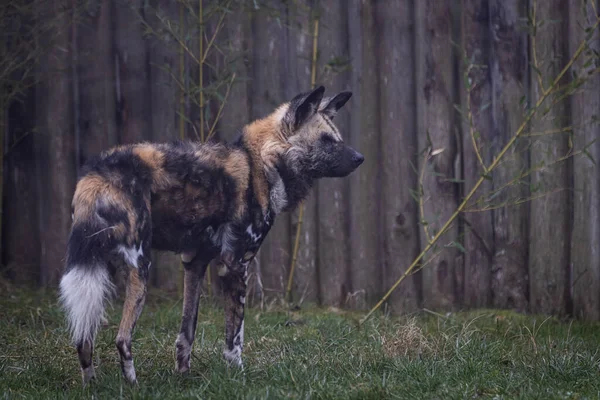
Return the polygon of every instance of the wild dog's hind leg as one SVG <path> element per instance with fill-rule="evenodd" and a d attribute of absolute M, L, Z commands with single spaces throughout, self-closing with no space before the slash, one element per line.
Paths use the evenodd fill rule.
<path fill-rule="evenodd" d="M 91 380 L 95 378 L 95 372 L 94 367 L 92 362 L 93 354 L 93 349 L 94 345 L 92 340 L 85 340 L 77 345 L 78 356 L 81 368 L 83 383 L 86 384 Z"/>
<path fill-rule="evenodd" d="M 224 295 L 225 311 L 225 343 L 226 347 L 223 354 L 224 358 L 231 364 L 241 367 L 243 367 L 242 358 L 244 335 L 244 313 L 246 290 L 246 275 L 247 263 L 242 271 L 236 270 L 227 270 L 222 278 Z"/>
<path fill-rule="evenodd" d="M 177 372 L 184 373 L 189 371 L 192 348 L 195 336 L 201 287 L 208 262 L 198 257 L 193 258 L 194 254 L 183 253 L 181 256 L 184 266 L 184 293 L 182 317 L 180 330 L 176 342 Z"/>
<path fill-rule="evenodd" d="M 147 288 L 147 278 L 150 261 L 146 256 L 142 258 L 137 268 L 130 267 L 126 291 L 126 297 L 123 309 L 122 317 L 116 341 L 116 346 L 119 352 L 121 365 L 123 374 L 128 381 L 132 383 L 136 383 L 136 375 L 133 363 L 133 359 L 131 350 L 132 336 L 136 323 L 142 311 L 145 300 Z"/>

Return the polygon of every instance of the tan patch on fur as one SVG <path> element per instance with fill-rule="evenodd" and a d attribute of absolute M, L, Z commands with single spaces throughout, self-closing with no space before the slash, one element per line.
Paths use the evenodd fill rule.
<path fill-rule="evenodd" d="M 237 204 L 235 218 L 241 218 L 247 210 L 246 198 L 245 198 L 247 189 L 249 185 L 249 176 L 250 174 L 249 161 L 244 153 L 240 151 L 236 151 L 229 154 L 229 156 L 224 163 L 224 170 L 235 180 L 237 189 L 236 191 L 237 195 L 236 204 Z"/>
<path fill-rule="evenodd" d="M 255 121 L 245 127 L 244 140 L 252 157 L 252 167 L 254 171 L 271 170 L 275 167 L 278 157 L 290 148 L 286 135 L 282 128 L 282 119 L 288 109 L 288 104 L 284 104 L 269 116 Z M 268 182 L 265 174 L 254 173 L 252 185 L 259 204 L 265 213 L 269 203 L 269 195 Z"/>
<path fill-rule="evenodd" d="M 133 237 L 136 229 L 136 218 L 129 198 L 118 189 L 111 185 L 111 183 L 105 178 L 96 174 L 91 174 L 84 177 L 78 182 L 72 203 L 73 207 L 73 223 L 81 222 L 95 218 L 96 208 L 96 202 L 100 199 L 105 202 L 120 209 L 126 209 L 131 230 L 127 233 L 125 225 L 121 223 L 114 226 L 110 227 L 110 233 L 118 238 Z"/>
<path fill-rule="evenodd" d="M 169 175 L 165 171 L 163 167 L 164 163 L 164 154 L 153 145 L 151 144 L 141 144 L 133 147 L 132 151 L 134 155 L 138 156 L 152 171 L 153 182 L 152 183 L 152 191 L 156 191 L 167 188 L 171 184 Z"/>

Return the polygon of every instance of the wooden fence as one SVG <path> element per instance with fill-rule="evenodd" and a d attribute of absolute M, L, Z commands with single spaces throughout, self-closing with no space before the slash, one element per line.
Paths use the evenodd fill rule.
<path fill-rule="evenodd" d="M 231 87 L 217 130 L 219 138 L 231 139 L 242 125 L 271 111 L 276 105 L 310 88 L 314 38 L 316 42 L 316 83 L 325 85 L 328 93 L 349 89 L 355 94 L 336 120 L 346 140 L 365 155 L 365 163 L 349 178 L 320 181 L 305 203 L 293 289 L 294 300 L 361 309 L 373 304 L 392 285 L 451 214 L 482 173 L 481 162 L 487 165 L 522 123 L 528 105 L 535 104 L 541 93 L 532 48 L 545 76 L 553 76 L 563 67 L 585 35 L 586 18 L 579 0 L 464 0 L 460 1 L 374 0 L 289 1 L 249 2 L 259 6 L 226 15 L 218 37 L 235 56 L 228 65 L 240 79 Z M 5 275 L 18 282 L 31 281 L 41 285 L 55 285 L 62 267 L 70 219 L 70 204 L 78 166 L 93 154 L 117 143 L 179 138 L 180 104 L 186 106 L 185 135 L 194 139 L 200 116 L 171 78 L 174 70 L 194 68 L 190 55 L 181 52 L 181 44 L 150 37 L 135 10 L 116 0 L 97 0 L 72 24 L 66 13 L 53 29 L 58 33 L 36 69 L 38 80 L 23 102 L 8 106 L 3 209 L 3 261 Z M 500 167 L 492 172 L 479 194 L 494 193 L 495 204 L 511 206 L 461 214 L 422 269 L 403 282 L 387 303 L 397 313 L 422 308 L 445 310 L 490 306 L 595 319 L 600 319 L 600 176 L 593 160 L 600 155 L 600 143 L 589 144 L 600 134 L 598 125 L 583 123 L 593 119 L 600 106 L 600 83 L 595 76 L 575 95 L 558 103 L 528 127 L 530 133 L 563 128 L 565 133 L 520 141 Z M 253 267 L 251 291 L 267 302 L 284 297 L 298 222 L 298 212 L 279 217 Z M 172 291 L 179 285 L 178 262 L 171 255 L 158 255 L 153 265 L 153 284 Z M 223 55 L 216 51 L 202 72 L 208 86 L 223 63 Z M 160 12 L 176 21 L 181 17 L 179 3 L 164 2 Z M 164 22 L 143 8 L 144 1 L 133 2 L 151 27 Z M 526 22 L 534 7 L 539 24 L 534 45 Z M 577 156 L 557 164 L 552 161 L 586 145 L 587 157 Z M 47 1 L 38 15 L 55 15 L 62 1 Z M 207 22 L 203 45 L 207 45 L 219 22 Z M 534 171 L 500 191 L 501 186 L 533 167 Z M 212 290 L 218 293 L 218 280 L 213 272 Z M 198 48 L 198 39 L 189 38 L 190 49 Z M 575 63 L 575 72 L 589 67 Z M 467 64 L 476 65 L 465 76 Z M 472 109 L 472 125 L 466 112 Z"/>

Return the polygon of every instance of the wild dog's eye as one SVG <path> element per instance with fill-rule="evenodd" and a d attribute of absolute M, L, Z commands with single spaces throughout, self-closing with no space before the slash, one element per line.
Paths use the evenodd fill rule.
<path fill-rule="evenodd" d="M 321 133 L 321 140 L 326 143 L 335 143 L 336 141 L 333 137 L 333 136 L 327 133 L 323 133 L 322 135 Z"/>

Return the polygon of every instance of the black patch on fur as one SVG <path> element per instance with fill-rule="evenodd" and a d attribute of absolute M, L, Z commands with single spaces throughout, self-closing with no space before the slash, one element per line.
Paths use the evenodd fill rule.
<path fill-rule="evenodd" d="M 71 268 L 76 265 L 88 267 L 93 267 L 100 263 L 104 263 L 108 261 L 109 257 L 109 252 L 115 248 L 118 243 L 114 236 L 110 235 L 110 230 L 109 226 L 93 221 L 86 221 L 81 223 L 77 223 L 73 226 L 68 240 L 67 255 L 67 271 Z"/>
<path fill-rule="evenodd" d="M 287 204 L 284 212 L 293 209 L 303 200 L 307 197 L 314 182 L 314 173 L 311 166 L 308 164 L 308 160 L 301 160 L 307 163 L 303 165 L 295 165 L 295 168 L 299 169 L 300 173 L 294 172 L 291 167 L 289 167 L 284 158 L 280 158 L 276 168 L 284 183 L 287 197 Z"/>

